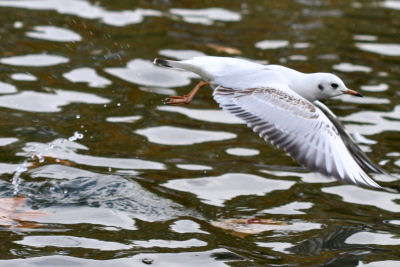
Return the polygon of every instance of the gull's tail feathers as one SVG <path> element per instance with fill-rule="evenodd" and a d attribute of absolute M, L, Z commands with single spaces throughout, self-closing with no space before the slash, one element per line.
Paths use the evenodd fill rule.
<path fill-rule="evenodd" d="M 192 59 L 179 61 L 156 58 L 154 59 L 153 64 L 163 67 L 173 68 L 177 68 L 183 70 L 189 71 L 199 75 L 200 76 L 205 80 L 209 81 L 210 80 L 214 77 L 212 73 L 213 72 L 208 71 L 207 66 L 208 65 L 203 63 L 205 57 L 198 57 Z"/>
<path fill-rule="evenodd" d="M 183 61 L 167 60 L 165 59 L 155 58 L 153 62 L 153 64 L 163 67 L 176 68 L 177 68 L 190 71 L 197 73 L 198 72 L 198 68 L 192 63 L 187 60 Z"/>
<path fill-rule="evenodd" d="M 173 66 L 175 62 L 178 62 L 176 61 L 168 60 L 157 58 L 155 58 L 153 62 L 153 64 L 163 67 L 175 67 Z"/>

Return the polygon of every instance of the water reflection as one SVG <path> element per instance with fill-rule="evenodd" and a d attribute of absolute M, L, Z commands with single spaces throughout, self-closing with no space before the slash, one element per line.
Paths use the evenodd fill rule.
<path fill-rule="evenodd" d="M 213 167 L 203 165 L 193 164 L 177 164 L 176 166 L 181 169 L 190 170 L 211 170 L 212 168 Z"/>
<path fill-rule="evenodd" d="M 397 194 L 340 185 L 334 180 L 305 170 L 280 151 L 271 148 L 234 118 L 218 109 L 208 90 L 200 93 L 208 96 L 187 106 L 165 106 L 160 103 L 166 95 L 177 95 L 188 91 L 198 77 L 190 73 L 153 66 L 151 60 L 156 56 L 181 59 L 204 55 L 238 56 L 262 63 L 281 63 L 306 72 L 338 71 L 351 88 L 363 91 L 367 97 L 333 100 L 329 104 L 373 160 L 382 163 L 391 174 L 397 172 L 400 165 L 398 138 L 400 113 L 397 88 L 399 46 L 396 21 L 399 9 L 396 1 L 361 2 L 347 1 L 342 2 L 309 0 L 283 1 L 214 2 L 210 1 L 182 2 L 163 0 L 135 2 L 124 1 L 52 0 L 0 0 L 2 35 L 0 98 L 1 123 L 0 204 L 12 197 L 15 182 L 27 201 L 15 212 L 27 215 L 34 210 L 46 216 L 19 217 L 20 223 L 3 217 L 1 266 L 162 266 L 311 266 L 334 265 L 365 266 L 398 265 L 399 201 Z M 244 224 L 239 228 L 237 222 L 260 217 L 277 225 Z M 396 177 L 373 176 L 394 188 L 398 182 Z"/>
<path fill-rule="evenodd" d="M 303 255 L 316 255 L 321 253 L 325 251 L 332 251 L 346 247 L 345 241 L 348 237 L 359 231 L 355 228 L 351 227 L 340 227 L 332 230 L 325 230 L 325 232 L 320 234 L 320 236 L 314 237 L 288 249 L 290 252 Z"/>
<path fill-rule="evenodd" d="M 94 69 L 90 68 L 77 68 L 79 69 L 74 69 L 68 72 L 63 74 L 63 77 L 72 82 L 81 82 L 88 83 L 88 86 L 91 87 L 103 88 L 111 84 L 111 81 L 97 74 L 97 73 Z"/>
<path fill-rule="evenodd" d="M 194 9 L 189 9 L 173 8 L 169 11 L 175 15 L 181 16 L 184 21 L 190 23 L 197 23 L 206 25 L 210 25 L 214 23 L 214 21 L 223 21 L 227 22 L 232 21 L 240 21 L 242 16 L 238 13 L 221 8 Z"/>
<path fill-rule="evenodd" d="M 376 53 L 381 55 L 390 56 L 400 56 L 400 45 L 398 44 L 393 44 L 375 43 L 356 43 L 356 47 L 357 47 L 362 50 L 369 52 Z"/>
<path fill-rule="evenodd" d="M 353 64 L 345 62 L 342 62 L 342 63 L 334 65 L 333 64 L 333 69 L 344 72 L 371 72 L 372 70 L 372 68 L 366 66 L 358 65 Z"/>
<path fill-rule="evenodd" d="M 26 36 L 33 38 L 41 39 L 44 40 L 60 42 L 73 42 L 80 41 L 83 39 L 82 38 L 79 34 L 67 29 L 57 27 L 53 26 L 35 26 L 33 27 L 34 31 L 26 32 Z"/>
<path fill-rule="evenodd" d="M 289 45 L 289 42 L 285 40 L 263 40 L 265 41 L 260 41 L 255 44 L 255 47 L 265 50 L 266 49 L 276 49 L 285 47 Z"/>
<path fill-rule="evenodd" d="M 323 188 L 322 191 L 328 193 L 337 195 L 342 197 L 344 202 L 362 205 L 368 205 L 376 207 L 379 209 L 385 210 L 393 212 L 400 212 L 400 205 L 394 201 L 400 199 L 400 195 L 395 193 L 384 192 L 380 192 L 366 189 L 349 185 L 342 185 L 338 186 Z"/>
<path fill-rule="evenodd" d="M 371 135 L 388 131 L 397 131 L 400 127 L 400 122 L 398 121 L 400 117 L 400 106 L 395 106 L 393 111 L 386 112 L 372 111 L 364 111 L 356 112 L 347 116 L 343 117 L 342 120 L 352 122 L 358 122 L 354 123 L 346 124 L 346 128 L 347 128 L 352 132 L 357 132 L 363 135 Z"/>
<path fill-rule="evenodd" d="M 254 156 L 259 154 L 260 153 L 259 151 L 255 149 L 241 148 L 230 148 L 226 150 L 226 153 L 231 155 L 240 156 Z"/>
<path fill-rule="evenodd" d="M 61 14 L 66 14 L 78 16 L 82 18 L 93 19 L 100 19 L 103 23 L 114 26 L 125 26 L 125 25 L 141 23 L 146 16 L 160 16 L 161 12 L 154 10 L 138 9 L 134 10 L 112 11 L 107 10 L 97 5 L 95 5 L 83 0 L 60 0 L 56 1 L 50 0 L 34 0 L 4 1 L 0 1 L 0 6 L 23 8 L 38 10 L 54 10 Z"/>
<path fill-rule="evenodd" d="M 362 85 L 361 88 L 363 91 L 376 92 L 381 92 L 385 91 L 389 88 L 388 84 L 382 83 L 375 85 Z"/>
<path fill-rule="evenodd" d="M 229 113 L 222 110 L 201 109 L 197 109 L 175 106 L 157 106 L 157 110 L 180 113 L 187 116 L 190 118 L 194 119 L 208 122 L 221 123 L 235 124 L 244 123 L 243 121 L 234 116 Z"/>
<path fill-rule="evenodd" d="M 300 214 L 304 214 L 306 213 L 300 210 L 305 210 L 310 209 L 313 205 L 312 203 L 306 202 L 300 202 L 296 201 L 279 207 L 275 207 L 270 209 L 263 210 L 259 213 L 281 214 L 286 214 L 293 215 Z"/>
<path fill-rule="evenodd" d="M 130 245 L 125 245 L 120 243 L 86 238 L 69 236 L 56 235 L 54 236 L 42 236 L 36 235 L 34 236 L 28 236 L 19 241 L 15 241 L 15 243 L 26 246 L 37 247 L 67 247 L 78 248 L 95 249 L 104 251 L 111 250 L 120 250 L 129 249 L 133 247 Z"/>
<path fill-rule="evenodd" d="M 10 95 L 0 96 L 0 107 L 18 110 L 33 112 L 58 112 L 62 110 L 61 107 L 72 103 L 100 104 L 105 104 L 110 102 L 108 99 L 91 94 L 87 93 L 64 90 L 59 89 L 55 89 L 52 93 L 46 93 L 31 91 L 24 91 L 17 94 Z"/>
<path fill-rule="evenodd" d="M 172 231 L 179 233 L 201 233 L 208 234 L 207 232 L 200 230 L 200 225 L 193 221 L 189 220 L 179 220 L 175 222 L 174 222 L 170 227 Z"/>
<path fill-rule="evenodd" d="M 147 241 L 136 241 L 133 243 L 137 246 L 145 248 L 157 247 L 172 248 L 183 248 L 200 247 L 205 246 L 208 244 L 206 242 L 196 239 L 185 240 L 181 241 L 173 240 L 161 240 L 151 239 Z"/>
<path fill-rule="evenodd" d="M 18 81 L 36 81 L 37 79 L 37 77 L 29 73 L 14 73 L 10 75 L 11 79 Z"/>
<path fill-rule="evenodd" d="M 345 241 L 345 243 L 350 244 L 366 244 L 387 245 L 399 245 L 400 243 L 400 239 L 397 237 L 391 234 L 387 233 L 380 233 L 362 232 L 358 232 L 348 237 Z"/>
<path fill-rule="evenodd" d="M 112 158 L 87 155 L 80 154 L 75 151 L 80 150 L 88 150 L 89 148 L 81 144 L 63 139 L 57 139 L 48 144 L 31 142 L 26 144 L 22 151 L 16 154 L 29 157 L 33 151 L 34 153 L 42 157 L 46 157 L 65 160 L 85 165 L 121 169 L 134 169 L 138 170 L 145 169 L 161 170 L 165 168 L 164 164 L 156 162 L 134 158 Z"/>
<path fill-rule="evenodd" d="M 42 67 L 56 65 L 69 62 L 68 58 L 62 56 L 45 54 L 44 53 L 42 54 L 34 54 L 18 56 L 14 56 L 10 57 L 0 58 L 0 63 L 9 65 L 18 66 Z"/>
<path fill-rule="evenodd" d="M 285 190 L 291 187 L 296 182 L 267 179 L 262 177 L 248 174 L 230 173 L 215 177 L 206 177 L 187 179 L 183 179 L 171 180 L 162 185 L 168 188 L 181 191 L 193 193 L 204 203 L 217 206 L 223 206 L 225 201 L 232 199 L 238 196 L 247 195 L 257 195 L 261 196 L 266 194 L 275 190 Z"/>
<path fill-rule="evenodd" d="M 195 130 L 177 127 L 167 126 L 158 126 L 149 128 L 136 130 L 135 133 L 145 136 L 149 142 L 166 145 L 190 145 L 199 143 L 215 141 L 219 141 L 236 138 L 236 134 L 226 132 L 218 131 Z"/>
<path fill-rule="evenodd" d="M 3 82 L 0 81 L 0 94 L 8 94 L 17 92 L 17 89 L 15 85 L 14 87 L 14 85 Z"/>
<path fill-rule="evenodd" d="M 226 249 L 214 249 L 209 251 L 199 252 L 167 253 L 140 253 L 131 257 L 117 258 L 109 260 L 88 260 L 83 258 L 59 255 L 53 256 L 44 256 L 25 259 L 0 260 L 0 266 L 10 266 L 10 264 L 17 267 L 27 266 L 27 264 L 34 266 L 52 267 L 57 266 L 74 266 L 97 267 L 119 266 L 124 267 L 139 265 L 144 265 L 144 259 L 151 263 L 151 266 L 160 267 L 171 267 L 182 266 L 182 262 L 187 266 L 198 266 L 221 267 L 229 267 L 228 262 L 235 262 L 245 260 L 243 258 L 234 253 L 233 253 Z"/>

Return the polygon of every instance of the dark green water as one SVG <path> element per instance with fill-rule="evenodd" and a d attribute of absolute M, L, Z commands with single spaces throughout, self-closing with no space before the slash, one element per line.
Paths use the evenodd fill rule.
<path fill-rule="evenodd" d="M 174 107 L 162 105 L 165 96 L 187 92 L 199 81 L 193 74 L 154 67 L 150 62 L 156 57 L 181 59 L 203 54 L 240 57 L 292 67 L 305 72 L 323 71 L 339 74 L 350 88 L 360 91 L 366 97 L 334 99 L 325 102 L 341 118 L 371 158 L 395 176 L 400 170 L 400 1 L 324 1 L 312 0 L 250 1 L 128 1 L 40 0 L 12 1 L 0 0 L 0 175 L 0 266 L 289 266 L 400 266 L 400 195 L 343 185 L 303 169 L 282 152 L 271 147 L 244 125 L 219 110 L 211 95 L 211 90 L 202 90 L 189 106 Z M 256 217 L 283 222 L 257 234 L 241 235 L 216 227 L 214 222 Z M 400 186 L 396 178 L 373 176 L 380 183 L 394 187 Z M 10 204 L 14 191 L 26 198 L 26 204 L 21 198 Z"/>

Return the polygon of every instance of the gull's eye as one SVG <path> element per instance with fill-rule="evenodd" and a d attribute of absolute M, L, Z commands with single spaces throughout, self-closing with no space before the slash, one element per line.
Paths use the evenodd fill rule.
<path fill-rule="evenodd" d="M 335 89 L 338 88 L 338 84 L 336 83 L 331 83 L 331 87 Z"/>
<path fill-rule="evenodd" d="M 318 87 L 321 91 L 324 89 L 322 84 L 319 84 Z"/>

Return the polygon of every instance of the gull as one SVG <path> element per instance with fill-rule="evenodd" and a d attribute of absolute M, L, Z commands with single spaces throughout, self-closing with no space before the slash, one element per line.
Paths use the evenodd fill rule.
<path fill-rule="evenodd" d="M 331 110 L 319 100 L 346 94 L 362 97 L 358 92 L 347 88 L 343 81 L 335 75 L 330 73 L 304 73 L 279 65 L 264 65 L 242 59 L 227 57 L 201 56 L 186 60 L 176 61 L 156 58 L 153 63 L 160 66 L 183 69 L 198 74 L 202 79 L 189 94 L 182 96 L 171 96 L 165 100 L 166 104 L 177 105 L 189 103 L 200 88 L 208 84 L 214 89 L 213 96 L 220 107 L 246 122 L 248 126 L 262 138 L 276 147 L 282 149 L 300 164 L 312 171 L 335 178 L 342 183 L 353 184 L 378 189 L 383 188 L 369 177 L 366 172 L 386 174 L 387 173 L 368 158 L 355 142 Z"/>

